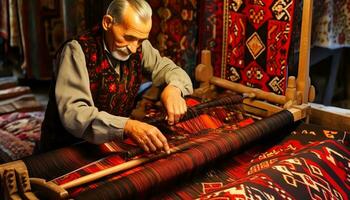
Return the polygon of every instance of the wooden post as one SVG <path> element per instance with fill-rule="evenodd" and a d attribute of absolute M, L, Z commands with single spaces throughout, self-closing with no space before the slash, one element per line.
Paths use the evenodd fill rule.
<path fill-rule="evenodd" d="M 303 0 L 303 4 L 302 25 L 301 32 L 299 60 L 298 68 L 297 85 L 297 90 L 298 92 L 301 96 L 301 103 L 308 103 L 309 92 L 310 84 L 309 76 L 310 54 L 311 38 L 312 18 L 313 0 Z"/>

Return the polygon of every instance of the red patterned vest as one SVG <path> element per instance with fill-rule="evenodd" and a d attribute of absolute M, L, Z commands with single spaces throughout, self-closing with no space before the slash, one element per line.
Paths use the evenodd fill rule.
<path fill-rule="evenodd" d="M 113 66 L 111 66 L 107 57 L 107 53 L 104 49 L 103 42 L 103 34 L 102 29 L 94 28 L 92 31 L 85 33 L 77 37 L 76 39 L 80 44 L 85 55 L 86 65 L 88 72 L 90 83 L 90 88 L 95 106 L 97 107 L 99 111 L 105 111 L 111 114 L 122 116 L 129 116 L 133 108 L 136 95 L 141 83 L 142 77 L 141 61 L 142 57 L 141 48 L 139 48 L 136 54 L 131 55 L 128 60 L 120 63 L 120 74 L 119 78 Z M 76 138 L 63 127 L 58 112 L 54 89 L 57 81 L 53 78 L 49 96 L 49 101 L 46 109 L 45 118 L 42 124 L 41 138 L 40 143 L 37 144 L 35 152 L 44 152 L 73 144 L 82 140 L 78 138 Z"/>
<path fill-rule="evenodd" d="M 135 98 L 140 86 L 142 78 L 141 60 L 142 58 L 141 48 L 139 48 L 136 54 L 132 54 L 127 61 L 120 61 L 120 77 L 119 79 L 114 67 L 110 63 L 107 57 L 107 53 L 104 49 L 102 33 L 102 30 L 97 27 L 95 27 L 92 31 L 79 36 L 77 40 L 81 46 L 84 53 L 90 81 L 90 87 L 95 105 L 100 111 L 105 111 L 111 114 L 122 116 L 129 116 L 133 108 Z"/>

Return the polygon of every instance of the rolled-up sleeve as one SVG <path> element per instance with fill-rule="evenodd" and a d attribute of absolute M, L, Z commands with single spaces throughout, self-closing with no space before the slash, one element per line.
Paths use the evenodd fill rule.
<path fill-rule="evenodd" d="M 60 118 L 63 125 L 66 129 L 68 131 L 76 137 L 84 139 L 92 143 L 99 144 L 115 139 L 122 140 L 124 127 L 128 118 L 112 115 L 104 111 L 100 111 L 95 107 L 90 89 L 89 78 L 84 55 L 80 45 L 77 41 L 74 40 L 66 44 L 61 54 L 61 58 L 58 64 L 59 68 L 56 80 L 55 94 Z"/>
<path fill-rule="evenodd" d="M 142 50 L 143 54 L 142 63 L 146 70 L 152 73 L 152 81 L 155 86 L 159 86 L 165 84 L 171 85 L 175 86 L 181 90 L 183 96 L 185 96 L 193 93 L 193 88 L 191 80 L 187 73 L 180 67 L 178 66 L 172 61 L 169 58 L 163 57 L 159 54 L 159 51 L 152 47 L 151 43 L 146 39 L 142 44 Z"/>

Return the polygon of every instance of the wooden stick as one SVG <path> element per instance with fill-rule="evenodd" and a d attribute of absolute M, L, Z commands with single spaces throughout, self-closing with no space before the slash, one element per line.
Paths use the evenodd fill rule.
<path fill-rule="evenodd" d="M 95 173 L 84 176 L 67 183 L 60 185 L 61 188 L 66 189 L 72 188 L 87 183 L 91 182 L 112 174 L 121 172 L 138 166 L 145 163 L 155 160 L 157 160 L 170 155 L 171 154 L 186 150 L 187 149 L 194 146 L 194 145 L 198 145 L 198 142 L 203 142 L 209 140 L 208 138 L 203 138 L 205 139 L 200 139 L 196 140 L 196 143 L 190 141 L 170 149 L 170 154 L 163 152 L 150 157 L 144 157 L 129 161 L 126 162 L 115 166 L 110 168 L 105 169 Z"/>
<path fill-rule="evenodd" d="M 244 99 L 243 102 L 244 104 L 244 108 L 248 108 L 249 107 L 245 107 L 246 105 L 261 110 L 260 113 L 253 113 L 258 115 L 259 116 L 267 117 L 278 112 L 282 111 L 283 109 L 283 108 L 269 103 L 264 101 L 255 100 L 251 99 Z M 261 113 L 262 112 L 266 113 L 263 115 L 261 115 Z"/>
<path fill-rule="evenodd" d="M 311 36 L 312 18 L 313 0 L 306 0 L 308 1 L 303 1 L 303 8 L 302 23 L 300 43 L 299 62 L 298 66 L 297 87 L 297 91 L 301 94 L 302 98 L 302 103 L 306 103 L 308 102 L 310 82 L 309 78 L 310 56 Z"/>
<path fill-rule="evenodd" d="M 287 101 L 285 96 L 275 94 L 271 92 L 266 92 L 262 90 L 255 88 L 248 87 L 243 85 L 213 76 L 213 70 L 211 64 L 211 53 L 207 50 L 203 50 L 201 53 L 201 63 L 196 67 L 195 74 L 196 80 L 200 82 L 200 88 L 195 90 L 195 91 L 199 96 L 207 91 L 210 86 L 210 83 L 214 85 L 240 93 L 248 93 L 253 94 L 256 98 L 266 100 L 270 102 L 279 104 L 284 105 Z"/>
<path fill-rule="evenodd" d="M 284 96 L 275 94 L 271 92 L 267 92 L 256 88 L 253 88 L 236 83 L 223 79 L 214 76 L 210 79 L 210 83 L 216 86 L 235 91 L 241 93 L 253 93 L 257 99 L 263 99 L 268 101 L 269 102 L 276 103 L 282 105 L 286 103 L 286 97 Z"/>
<path fill-rule="evenodd" d="M 133 160 L 117 165 L 113 167 L 102 170 L 98 172 L 87 175 L 79 178 L 67 183 L 60 185 L 61 188 L 67 189 L 79 186 L 80 185 L 90 182 L 115 173 L 127 170 L 140 165 L 147 162 L 151 160 L 151 158 L 144 157 L 146 158 L 141 158 Z"/>

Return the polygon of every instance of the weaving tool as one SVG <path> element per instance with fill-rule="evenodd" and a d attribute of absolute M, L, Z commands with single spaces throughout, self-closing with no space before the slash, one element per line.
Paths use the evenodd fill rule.
<path fill-rule="evenodd" d="M 170 181 L 174 179 L 174 173 L 185 174 L 189 170 L 193 170 L 193 167 L 198 166 L 206 161 L 213 161 L 218 154 L 222 153 L 223 155 L 229 152 L 235 152 L 240 148 L 249 144 L 265 135 L 273 134 L 274 131 L 284 127 L 307 116 L 308 108 L 305 102 L 312 99 L 312 90 L 309 84 L 305 84 L 308 80 L 308 72 L 301 77 L 297 79 L 297 88 L 290 88 L 290 93 L 285 96 L 277 96 L 276 104 L 284 105 L 285 110 L 281 107 L 259 100 L 253 99 L 245 99 L 244 103 L 251 106 L 255 109 L 267 110 L 267 116 L 271 116 L 240 130 L 230 132 L 226 135 L 214 134 L 210 140 L 200 142 L 188 149 L 180 153 L 170 155 L 157 161 L 146 164 L 143 168 L 136 172 L 131 173 L 129 177 L 123 177 L 103 184 L 94 190 L 88 190 L 81 193 L 76 199 L 98 199 L 103 197 L 106 199 L 131 198 L 137 194 L 141 194 L 151 188 L 158 187 L 157 180 Z M 260 99 L 270 98 L 274 99 L 275 95 L 265 93 L 255 89 L 251 90 L 243 87 L 238 88 L 243 88 L 243 92 Z M 215 77 L 209 76 L 209 83 L 228 89 L 233 89 L 236 85 L 231 83 L 227 84 L 222 80 Z M 196 156 L 197 160 L 191 165 L 187 165 L 181 161 L 180 155 L 191 155 Z M 144 182 L 149 181 L 148 176 L 155 176 L 156 181 L 150 182 L 146 185 L 139 185 L 138 178 Z M 177 167 L 177 162 L 184 166 L 180 171 L 175 172 L 172 166 Z M 166 162 L 165 169 L 161 169 L 159 163 Z M 310 2 L 306 2 L 303 8 L 310 6 Z M 202 157 L 194 152 L 204 152 Z M 134 181 L 132 185 L 128 186 L 130 181 Z M 307 50 L 304 53 L 307 58 L 308 54 Z M 109 189 L 106 193 L 106 188 Z"/>
<path fill-rule="evenodd" d="M 171 149 L 172 153 L 174 153 L 185 150 L 185 153 L 198 151 L 198 147 L 202 152 L 206 152 L 207 147 L 213 144 L 213 141 L 223 141 L 218 143 L 220 147 L 215 154 L 223 154 L 237 150 L 242 147 L 249 144 L 265 135 L 271 134 L 273 131 L 292 123 L 297 120 L 303 117 L 305 113 L 301 113 L 299 109 L 292 109 L 289 111 L 283 111 L 269 118 L 264 119 L 253 124 L 245 128 L 238 130 L 226 135 L 214 135 L 207 138 L 197 140 L 197 141 L 184 144 L 181 146 Z M 55 199 L 63 199 L 68 198 L 68 193 L 64 190 L 73 187 L 86 182 L 85 180 L 77 184 L 74 182 L 58 186 L 51 182 L 47 182 L 41 179 L 30 178 L 30 182 L 34 189 L 45 189 L 50 198 Z M 128 169 L 153 160 L 159 159 L 165 156 L 165 154 L 159 154 L 154 157 L 135 159 L 113 168 L 108 169 L 95 176 L 91 175 L 88 181 L 94 180 L 95 179 L 102 174 L 101 177 L 110 174 L 107 172 L 117 172 L 120 170 Z M 117 194 L 113 193 L 111 199 L 115 199 L 119 197 L 122 199 L 136 194 L 122 193 L 118 194 L 118 191 L 125 191 L 122 189 L 117 191 Z M 89 191 L 83 193 L 75 198 L 88 199 L 94 197 L 94 195 Z M 174 155 L 170 155 L 169 162 L 170 162 L 168 166 L 176 166 L 176 163 L 182 163 L 179 161 L 174 160 L 173 156 L 178 157 L 175 153 Z M 123 184 L 120 184 L 119 181 L 123 182 L 124 178 L 116 181 L 118 184 L 109 183 L 116 187 L 123 187 Z M 25 164 L 18 161 L 19 166 L 25 171 Z M 209 160 L 204 159 L 200 162 L 209 161 L 217 157 L 218 156 L 210 156 Z M 184 167 L 183 171 L 178 171 L 175 173 L 185 173 L 188 169 Z M 142 173 L 141 171 L 131 175 L 131 179 L 133 176 L 140 177 L 137 173 Z M 157 166 L 157 161 L 148 165 L 152 166 Z M 207 153 L 211 153 L 213 152 L 207 149 Z M 154 187 L 151 183 L 148 187 Z M 143 189 L 137 192 L 144 192 Z M 267 124 L 276 124 L 273 126 Z M 27 165 L 30 163 L 27 159 Z M 96 195 L 101 193 L 96 192 Z M 164 174 L 170 174 L 168 172 Z M 100 198 L 95 196 L 95 198 Z"/>
<path fill-rule="evenodd" d="M 43 177 L 48 180 L 73 170 L 79 166 L 83 166 L 93 160 L 106 156 L 106 155 L 100 152 L 96 146 L 87 144 L 83 144 L 79 146 L 75 146 L 47 153 L 46 155 L 40 155 L 36 156 L 36 160 L 40 160 L 43 162 L 36 162 L 34 158 L 26 158 L 22 161 L 17 161 L 15 165 L 20 166 L 21 171 L 29 171 L 31 177 L 35 177 L 39 174 Z M 139 165 L 143 163 L 158 159 L 167 155 L 164 154 L 160 154 L 152 157 L 136 159 L 137 160 L 132 160 L 114 168 L 98 174 L 89 176 L 83 179 L 83 182 L 78 180 L 78 185 L 101 177 Z M 67 195 L 65 189 L 73 187 L 75 183 L 68 184 L 63 187 L 56 187 L 51 182 L 47 182 L 43 179 L 30 179 L 34 189 L 38 189 L 42 190 L 51 191 L 52 198 L 63 198 Z M 234 95 L 232 96 L 225 97 L 217 101 L 212 101 L 194 106 L 186 119 L 189 119 L 198 115 L 199 114 L 204 112 L 203 110 L 199 111 L 199 109 L 203 109 L 230 104 L 234 104 L 241 101 L 242 97 L 239 95 Z M 173 153 L 187 149 L 193 145 L 193 143 L 189 142 L 173 148 L 172 149 L 172 153 Z M 78 152 L 84 152 L 84 149 L 89 149 L 96 153 L 92 154 L 86 153 L 86 155 L 79 154 Z M 59 158 L 61 154 L 66 156 L 62 161 L 56 162 L 55 159 Z M 47 168 L 52 170 L 46 170 L 40 165 L 44 163 L 48 164 Z M 1 168 L 7 168 L 10 166 L 1 166 Z M 53 170 L 56 173 L 52 173 Z"/>
<path fill-rule="evenodd" d="M 270 117 L 257 122 L 248 126 L 235 131 L 229 132 L 223 135 L 212 135 L 209 139 L 199 143 L 184 151 L 171 155 L 167 158 L 146 164 L 144 167 L 136 172 L 124 177 L 104 183 L 94 190 L 88 190 L 81 193 L 75 198 L 80 199 L 96 199 L 100 198 L 107 199 L 127 199 L 140 198 L 139 194 L 143 194 L 150 190 L 161 189 L 162 185 L 158 184 L 158 183 L 171 181 L 192 171 L 206 163 L 211 162 L 225 154 L 235 152 L 242 148 L 263 137 L 273 135 L 273 132 L 290 124 L 299 119 L 302 116 L 298 109 L 288 111 L 286 110 L 278 113 Z M 189 163 L 187 158 L 192 158 Z M 270 124 L 274 124 L 274 126 L 268 125 Z"/>

